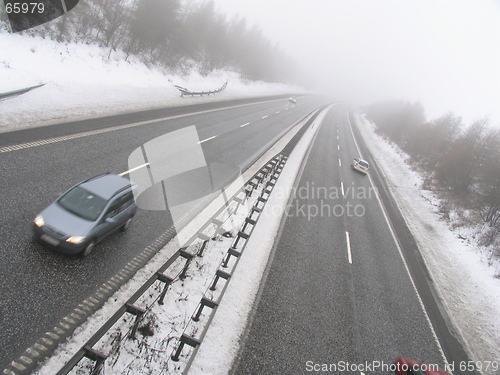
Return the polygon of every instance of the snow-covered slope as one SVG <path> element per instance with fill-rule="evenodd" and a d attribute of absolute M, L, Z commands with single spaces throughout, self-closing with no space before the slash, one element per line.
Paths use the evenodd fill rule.
<path fill-rule="evenodd" d="M 126 58 L 125 54 L 119 51 L 115 52 L 108 58 L 109 51 L 93 45 L 69 43 L 59 43 L 38 37 L 0 32 L 0 93 L 7 92 L 43 83 L 45 85 L 26 94 L 0 101 L 0 132 L 32 126 L 37 126 L 71 120 L 166 106 L 176 106 L 211 101 L 303 91 L 295 87 L 284 85 L 245 81 L 237 73 L 225 71 L 216 71 L 205 77 L 194 71 L 186 75 L 177 74 L 156 68 L 150 68 L 133 57 Z M 217 95 L 208 97 L 180 97 L 179 92 L 174 85 L 178 85 L 193 91 L 204 91 L 215 90 L 222 86 L 225 82 L 229 82 L 227 88 Z"/>

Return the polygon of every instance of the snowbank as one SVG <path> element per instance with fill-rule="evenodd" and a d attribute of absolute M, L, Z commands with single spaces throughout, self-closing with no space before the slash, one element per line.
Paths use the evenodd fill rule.
<path fill-rule="evenodd" d="M 0 132 L 67 121 L 169 106 L 177 106 L 210 101 L 218 101 L 237 98 L 298 92 L 299 88 L 286 85 L 244 81 L 237 73 L 225 71 L 214 71 L 209 77 L 205 77 L 194 71 L 186 75 L 179 75 L 156 68 L 150 68 L 133 57 L 127 59 L 123 52 L 113 52 L 108 60 L 109 51 L 94 45 L 71 43 L 59 43 L 39 37 L 4 33 L 0 33 L 0 93 L 7 92 L 45 83 L 45 85 L 26 94 L 8 99 L 0 100 Z M 225 82 L 229 82 L 227 88 L 219 94 L 208 97 L 181 97 L 174 85 L 179 85 L 193 91 L 214 90 L 222 86 Z"/>

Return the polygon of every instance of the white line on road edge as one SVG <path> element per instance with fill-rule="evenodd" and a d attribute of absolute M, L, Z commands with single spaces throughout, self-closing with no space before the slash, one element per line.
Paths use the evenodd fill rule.
<path fill-rule="evenodd" d="M 130 173 L 142 168 L 147 167 L 145 166 L 149 166 L 149 163 L 145 163 L 145 164 L 140 165 L 127 171 L 120 173 L 119 176 L 123 176 Z"/>
<path fill-rule="evenodd" d="M 352 264 L 352 256 L 350 242 L 349 232 L 346 231 L 346 241 L 347 245 L 348 259 L 349 263 Z"/>
<path fill-rule="evenodd" d="M 392 237 L 405 268 L 420 305 L 423 312 L 426 320 L 431 330 L 433 337 L 438 348 L 442 358 L 447 367 L 450 368 L 449 364 L 431 321 L 429 317 L 415 283 L 411 274 L 407 263 L 405 259 L 401 248 L 398 240 L 393 230 L 390 222 L 384 207 L 378 193 L 376 193 L 375 196 L 380 206 L 385 220 L 387 224 Z M 360 157 L 363 158 L 361 152 L 354 136 L 351 123 L 349 119 L 349 115 L 347 113 L 347 118 L 351 134 Z M 377 191 L 373 182 L 370 175 L 367 173 L 370 183 L 376 192 Z"/>
<path fill-rule="evenodd" d="M 244 127 L 250 124 L 250 122 L 246 123 L 240 126 L 241 127 L 239 128 Z"/>
<path fill-rule="evenodd" d="M 208 141 L 213 139 L 217 137 L 217 135 L 215 136 L 213 136 L 198 142 L 196 143 L 200 144 Z"/>

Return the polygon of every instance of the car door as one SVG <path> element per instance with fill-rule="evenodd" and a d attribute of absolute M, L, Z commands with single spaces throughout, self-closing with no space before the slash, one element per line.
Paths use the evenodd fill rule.
<path fill-rule="evenodd" d="M 119 199 L 115 199 L 108 207 L 105 211 L 98 226 L 98 241 L 100 241 L 108 236 L 118 228 L 121 224 L 117 217 L 119 213 L 119 209 L 120 203 Z"/>

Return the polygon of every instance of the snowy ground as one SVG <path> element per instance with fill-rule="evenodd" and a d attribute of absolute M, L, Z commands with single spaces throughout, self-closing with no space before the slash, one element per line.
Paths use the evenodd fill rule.
<path fill-rule="evenodd" d="M 288 85 L 271 84 L 262 82 L 247 82 L 234 72 L 216 71 L 206 77 L 201 76 L 195 72 L 185 75 L 174 74 L 156 69 L 150 69 L 132 57 L 125 61 L 125 56 L 119 52 L 114 52 L 108 60 L 108 52 L 96 46 L 82 44 L 62 44 L 39 37 L 32 37 L 0 32 L 0 93 L 8 92 L 45 83 L 43 87 L 34 90 L 20 96 L 0 100 L 0 132 L 73 120 L 168 106 L 176 106 L 247 97 L 305 91 Z M 219 94 L 207 97 L 181 97 L 174 85 L 184 87 L 192 91 L 207 91 L 219 89 L 227 81 L 227 88 Z"/>
<path fill-rule="evenodd" d="M 488 361 L 500 361 L 500 279 L 498 275 L 500 264 L 496 262 L 491 262 L 488 249 L 481 249 L 472 238 L 473 231 L 464 227 L 452 229 L 439 213 L 439 208 L 442 203 L 432 192 L 423 188 L 424 180 L 405 163 L 407 157 L 397 148 L 389 144 L 374 132 L 374 125 L 361 116 L 357 116 L 356 120 L 367 145 L 378 165 L 385 175 L 392 193 L 396 200 L 418 244 L 441 298 L 456 328 L 460 332 L 474 359 L 484 364 Z"/>

